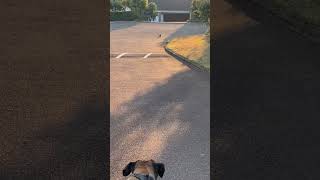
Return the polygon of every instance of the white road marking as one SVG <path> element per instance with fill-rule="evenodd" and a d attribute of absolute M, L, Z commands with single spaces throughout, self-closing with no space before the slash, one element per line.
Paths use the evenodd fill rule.
<path fill-rule="evenodd" d="M 149 53 L 143 57 L 145 59 L 149 57 L 152 53 Z"/>
<path fill-rule="evenodd" d="M 126 54 L 128 53 L 123 53 L 119 55 L 116 57 L 118 59 L 125 55 Z"/>

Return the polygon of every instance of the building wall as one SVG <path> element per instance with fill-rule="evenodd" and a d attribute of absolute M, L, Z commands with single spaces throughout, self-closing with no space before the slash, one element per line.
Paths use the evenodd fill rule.
<path fill-rule="evenodd" d="M 191 1 L 193 0 L 149 0 L 149 2 L 155 2 L 157 4 L 158 8 L 158 10 L 164 10 L 181 11 L 187 11 L 189 10 L 191 6 Z"/>
<path fill-rule="evenodd" d="M 167 13 L 165 14 L 164 15 L 164 19 L 162 19 L 166 22 L 183 22 L 189 20 L 190 14 L 188 13 L 183 14 L 179 13 Z"/>

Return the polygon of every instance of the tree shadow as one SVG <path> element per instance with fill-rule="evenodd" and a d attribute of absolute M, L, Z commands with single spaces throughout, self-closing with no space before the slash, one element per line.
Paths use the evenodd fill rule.
<path fill-rule="evenodd" d="M 178 29 L 173 33 L 164 38 L 163 43 L 162 41 L 161 45 L 165 45 L 166 43 L 174 38 L 175 38 L 188 35 L 193 35 L 204 34 L 207 30 L 207 25 L 205 23 L 189 22 L 190 23 L 185 23 L 183 26 Z"/>
<path fill-rule="evenodd" d="M 130 27 L 135 26 L 139 23 L 135 21 L 110 21 L 110 32 L 118 30 L 130 28 Z"/>
<path fill-rule="evenodd" d="M 214 126 L 212 131 L 214 139 L 214 170 L 213 177 L 219 179 L 318 179 L 317 164 L 320 145 L 317 140 L 320 136 L 318 127 L 320 118 L 319 105 L 319 83 L 320 77 L 319 46 L 315 45 L 284 28 L 258 23 L 244 23 L 242 27 L 220 33 L 215 34 L 214 47 L 214 93 L 213 102 Z M 232 16 L 226 11 L 216 15 L 215 29 L 221 21 L 233 21 Z M 260 21 L 259 18 L 252 17 Z"/>
<path fill-rule="evenodd" d="M 24 2 L 10 2 L 3 4 L 1 12 L 8 16 L 1 16 L 3 22 L 7 24 L 2 30 L 0 37 L 2 41 L 1 47 L 0 80 L 1 94 L 0 105 L 0 180 L 15 179 L 103 179 L 107 176 L 106 165 L 108 157 L 106 118 L 104 106 L 104 95 L 107 84 L 107 75 L 108 63 L 104 63 L 106 56 L 108 23 L 107 24 L 105 1 L 76 1 L 72 0 L 59 2 L 54 1 Z M 29 15 L 21 17 L 21 12 Z M 99 108 L 94 104 L 99 102 Z"/>
<path fill-rule="evenodd" d="M 11 164 L 2 165 L 1 179 L 86 179 L 106 179 L 108 174 L 107 160 L 108 160 L 107 138 L 108 133 L 105 110 L 97 106 L 88 106 L 82 108 L 74 118 L 63 120 L 63 124 L 40 130 L 42 131 L 26 139 L 23 144 L 17 144 L 19 152 L 11 152 L 15 154 L 15 160 L 10 161 Z"/>
<path fill-rule="evenodd" d="M 153 159 L 161 162 L 165 164 L 167 170 L 164 176 L 169 179 L 174 179 L 179 173 L 179 178 L 185 178 L 199 175 L 191 173 L 197 169 L 202 169 L 196 172 L 205 175 L 209 175 L 209 145 L 210 101 L 210 86 L 208 74 L 190 70 L 186 70 L 176 74 L 169 78 L 167 82 L 157 85 L 145 94 L 136 96 L 128 102 L 122 105 L 117 114 L 111 114 L 111 177 L 121 177 L 121 170 L 128 162 L 140 159 Z M 200 156 L 200 152 L 206 154 L 203 160 Z M 193 162 L 194 166 L 188 163 Z"/>

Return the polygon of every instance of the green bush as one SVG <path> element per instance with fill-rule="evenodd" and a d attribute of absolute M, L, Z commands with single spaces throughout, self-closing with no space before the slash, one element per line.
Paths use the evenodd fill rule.
<path fill-rule="evenodd" d="M 207 22 L 210 17 L 210 0 L 192 0 L 191 10 L 192 14 L 192 20 L 198 20 Z"/>
<path fill-rule="evenodd" d="M 110 20 L 113 21 L 132 21 L 137 19 L 137 18 L 136 14 L 135 16 L 133 12 L 129 11 L 125 12 L 110 12 Z"/>
<path fill-rule="evenodd" d="M 138 19 L 144 19 L 144 14 L 147 7 L 147 0 L 130 0 L 128 1 L 129 7 L 129 9 L 130 7 L 132 11 Z"/>
<path fill-rule="evenodd" d="M 157 15 L 157 7 L 156 3 L 152 2 L 150 3 L 149 3 L 146 9 L 146 14 L 145 12 L 146 19 L 150 19 L 148 20 L 152 19 L 153 20 Z"/>
<path fill-rule="evenodd" d="M 149 2 L 151 3 L 147 4 L 148 0 L 115 0 L 110 2 L 112 6 L 111 6 L 113 11 L 110 12 L 110 17 L 111 21 L 124 21 L 143 20 L 148 20 L 153 19 L 156 17 L 157 5 L 153 2 Z M 125 7 L 128 7 L 132 10 L 127 12 L 124 11 Z"/>
<path fill-rule="evenodd" d="M 122 11 L 126 8 L 125 7 L 122 2 L 118 0 L 113 0 L 115 1 L 110 1 L 111 9 L 111 10 L 116 11 Z"/>

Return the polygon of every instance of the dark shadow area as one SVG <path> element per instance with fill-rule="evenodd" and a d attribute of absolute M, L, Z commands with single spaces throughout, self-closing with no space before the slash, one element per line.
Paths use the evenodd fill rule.
<path fill-rule="evenodd" d="M 190 16 L 190 14 L 188 13 L 184 14 L 178 13 L 167 13 L 169 14 L 164 13 L 164 17 L 163 17 L 164 22 L 185 22 L 189 20 Z"/>
<path fill-rule="evenodd" d="M 200 23 L 192 22 L 190 23 L 185 23 L 183 26 L 173 33 L 172 33 L 164 39 L 161 45 L 165 45 L 166 43 L 174 38 L 182 36 L 191 35 L 204 34 L 207 30 L 207 25 L 203 23 Z"/>
<path fill-rule="evenodd" d="M 193 179 L 200 176 L 209 176 L 209 133 L 210 105 L 209 96 L 210 90 L 209 75 L 190 70 L 180 72 L 169 78 L 167 82 L 157 85 L 145 94 L 135 96 L 132 100 L 122 106 L 123 112 L 117 115 L 111 114 L 111 160 L 118 162 L 110 165 L 114 167 L 111 170 L 114 178 L 120 178 L 119 174 L 127 162 L 141 158 L 152 158 L 165 164 L 166 170 L 164 177 L 166 179 L 174 179 L 178 177 L 180 179 Z M 201 152 L 206 156 L 200 157 Z"/>
<path fill-rule="evenodd" d="M 104 1 L 84 1 L 71 0 L 67 1 L 1 1 L 0 18 L 4 25 L 1 29 L 0 38 L 0 134 L 0 180 L 15 179 L 21 180 L 54 179 L 64 180 L 77 179 L 106 179 L 108 174 L 108 122 L 108 93 L 109 63 L 104 62 L 109 55 L 107 51 L 109 42 L 109 36 L 108 32 L 109 26 L 106 16 L 109 10 Z"/>
<path fill-rule="evenodd" d="M 302 37 L 307 38 L 313 43 L 318 43 L 315 41 L 319 40 L 319 29 L 320 27 L 316 25 L 311 23 L 305 22 L 305 20 L 298 17 L 294 17 L 289 15 L 289 19 L 283 17 L 268 9 L 262 5 L 264 2 L 260 4 L 255 2 L 251 0 L 225 0 L 230 3 L 231 3 L 233 7 L 243 12 L 252 18 L 257 20 L 265 24 L 273 26 L 277 26 L 278 29 L 290 29 L 295 32 L 299 36 L 304 36 Z"/>
<path fill-rule="evenodd" d="M 125 29 L 130 27 L 135 26 L 139 23 L 138 22 L 132 21 L 110 21 L 110 32 L 117 30 Z"/>
<path fill-rule="evenodd" d="M 214 161 L 214 178 L 222 180 L 227 179 L 249 180 L 266 179 L 319 179 L 318 165 L 320 146 L 318 140 L 320 136 L 319 128 L 320 124 L 319 100 L 320 78 L 319 46 L 312 44 L 308 41 L 299 37 L 285 28 L 281 28 L 270 24 L 257 24 L 248 26 L 225 33 L 221 36 L 215 36 L 214 45 L 214 77 L 213 112 L 214 126 L 212 130 L 214 139 L 213 157 Z M 225 11 L 216 15 L 215 28 L 221 22 L 234 21 L 229 12 Z M 223 8 L 222 0 L 219 0 L 214 8 Z"/>
<path fill-rule="evenodd" d="M 25 138 L 21 144 L 16 144 L 18 152 L 11 152 L 11 164 L 2 165 L 0 179 L 105 179 L 107 176 L 108 169 L 106 169 L 107 153 L 108 152 L 107 148 L 106 139 L 108 136 L 108 131 L 106 121 L 106 115 L 105 110 L 98 106 L 89 106 L 81 109 L 75 117 L 63 120 L 64 124 L 52 126 L 48 128 L 44 128 L 34 136 Z"/>

